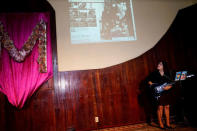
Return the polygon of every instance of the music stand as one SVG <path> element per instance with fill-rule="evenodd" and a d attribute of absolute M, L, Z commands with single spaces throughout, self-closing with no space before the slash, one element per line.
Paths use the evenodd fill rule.
<path fill-rule="evenodd" d="M 181 98 L 180 99 L 182 104 L 183 104 L 184 104 L 184 99 L 183 90 L 182 81 L 186 80 L 188 72 L 189 71 L 178 71 L 177 73 L 176 71 L 175 80 L 176 81 L 178 82 L 179 80 L 180 85 L 179 83 L 181 90 Z M 184 106 L 182 105 L 181 107 L 181 119 L 183 120 L 183 124 L 185 125 L 189 125 L 187 124 L 189 123 L 186 117 L 185 116 Z"/>
<path fill-rule="evenodd" d="M 176 71 L 175 81 L 179 81 L 186 80 L 187 76 L 187 71 L 178 71 L 177 73 Z"/>

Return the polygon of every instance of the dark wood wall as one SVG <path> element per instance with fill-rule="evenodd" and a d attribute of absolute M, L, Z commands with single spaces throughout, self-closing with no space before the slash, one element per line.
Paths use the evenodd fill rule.
<path fill-rule="evenodd" d="M 4 95 L 0 93 L 0 130 L 11 131 L 9 130 L 20 131 L 65 131 L 67 128 L 72 127 L 78 130 L 87 130 L 138 123 L 146 122 L 147 114 L 150 110 L 151 102 L 147 99 L 144 81 L 148 74 L 154 70 L 159 60 L 166 60 L 169 66 L 172 71 L 185 70 L 195 73 L 197 72 L 197 55 L 196 46 L 197 40 L 195 36 L 197 33 L 197 27 L 195 19 L 196 15 L 193 13 L 197 10 L 196 5 L 189 8 L 184 9 L 179 12 L 175 20 L 167 32 L 157 44 L 151 49 L 142 55 L 136 58 L 121 64 L 103 69 L 79 71 L 62 72 L 58 72 L 57 67 L 57 62 L 56 39 L 55 33 L 52 34 L 53 53 L 54 77 L 46 83 L 43 84 L 40 88 L 26 103 L 23 109 L 17 109 L 10 104 L 9 103 Z M 55 32 L 54 12 L 50 9 L 52 17 L 52 30 Z M 95 124 L 95 117 L 99 116 L 99 122 Z M 48 6 L 45 2 L 45 7 Z M 37 8 L 36 4 L 33 5 Z M 33 8 L 32 5 L 29 6 Z M 42 5 L 40 5 L 41 10 Z"/>

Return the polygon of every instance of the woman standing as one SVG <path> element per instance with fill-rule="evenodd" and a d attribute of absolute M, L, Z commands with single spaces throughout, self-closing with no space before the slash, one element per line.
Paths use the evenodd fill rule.
<path fill-rule="evenodd" d="M 166 128 L 173 128 L 170 125 L 170 105 L 171 99 L 169 91 L 172 87 L 171 85 L 166 85 L 168 86 L 164 86 L 163 90 L 165 90 L 155 99 L 157 104 L 157 114 L 159 125 L 161 129 L 165 129 L 162 121 L 163 111 L 164 111 L 166 119 Z M 160 85 L 167 82 L 171 82 L 167 66 L 167 63 L 163 61 L 160 61 L 157 66 L 157 70 L 149 75 L 148 79 L 148 83 L 150 87 L 154 89 L 155 88 L 154 85 Z"/>

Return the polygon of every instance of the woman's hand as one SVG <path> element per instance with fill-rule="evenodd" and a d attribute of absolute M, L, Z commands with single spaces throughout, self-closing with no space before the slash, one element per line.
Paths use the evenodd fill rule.
<path fill-rule="evenodd" d="M 168 86 L 166 86 L 162 89 L 167 90 L 168 90 L 172 88 L 172 86 L 170 85 Z"/>
<path fill-rule="evenodd" d="M 153 83 L 150 81 L 147 83 L 151 86 Z"/>

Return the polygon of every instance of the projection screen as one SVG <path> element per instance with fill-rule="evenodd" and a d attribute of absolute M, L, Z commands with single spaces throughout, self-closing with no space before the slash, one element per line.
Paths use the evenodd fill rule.
<path fill-rule="evenodd" d="M 132 0 L 69 0 L 69 22 L 70 40 L 71 44 L 78 44 L 93 43 L 114 42 L 129 41 L 133 41 L 137 39 L 132 5 Z"/>

